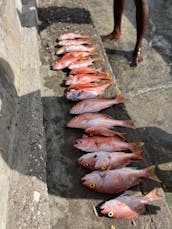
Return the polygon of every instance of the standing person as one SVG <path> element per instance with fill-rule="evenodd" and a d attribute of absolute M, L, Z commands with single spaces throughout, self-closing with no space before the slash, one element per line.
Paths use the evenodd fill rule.
<path fill-rule="evenodd" d="M 135 47 L 133 52 L 133 56 L 132 65 L 138 66 L 136 65 L 142 61 L 143 61 L 142 53 L 141 52 L 143 35 L 144 35 L 146 25 L 148 16 L 148 0 L 134 0 L 136 8 L 136 21 L 137 33 L 137 37 Z M 122 35 L 121 34 L 121 30 L 122 12 L 123 14 L 125 0 L 114 0 L 113 6 L 114 16 L 114 28 L 112 32 L 112 33 L 109 34 L 101 37 L 103 42 L 110 40 L 117 39 L 121 39 Z"/>

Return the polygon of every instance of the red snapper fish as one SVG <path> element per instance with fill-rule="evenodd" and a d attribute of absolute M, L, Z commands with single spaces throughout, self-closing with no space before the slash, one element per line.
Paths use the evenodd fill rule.
<path fill-rule="evenodd" d="M 144 210 L 144 206 L 147 204 L 156 200 L 159 200 L 163 198 L 163 196 L 158 193 L 158 188 L 154 188 L 153 190 L 146 195 L 141 195 L 139 194 L 131 196 L 127 195 L 122 195 L 114 199 L 107 201 L 102 205 L 100 206 L 101 212 L 102 214 L 111 218 L 124 219 L 128 219 L 133 218 L 137 216 Z"/>
<path fill-rule="evenodd" d="M 66 46 L 77 45 L 88 44 L 92 44 L 91 40 L 62 40 L 58 42 L 58 45 L 61 46 Z"/>
<path fill-rule="evenodd" d="M 103 59 L 101 58 L 92 58 L 91 60 L 91 58 L 87 60 L 83 60 L 77 61 L 73 63 L 69 66 L 69 69 L 72 69 L 82 67 L 86 67 L 93 64 L 93 62 L 99 61 Z"/>
<path fill-rule="evenodd" d="M 69 52 L 71 53 L 66 53 L 60 60 L 56 61 L 52 68 L 53 70 L 57 70 L 66 68 L 71 64 L 76 61 L 84 58 L 88 56 L 93 55 L 93 53 L 91 52 Z"/>
<path fill-rule="evenodd" d="M 103 79 L 106 80 L 111 80 L 111 77 L 107 74 L 101 75 L 85 74 L 79 74 L 75 75 L 69 75 L 69 76 L 66 81 L 65 85 L 81 84 L 84 84 L 92 82 L 98 82 Z"/>
<path fill-rule="evenodd" d="M 103 93 L 107 87 L 108 87 L 114 83 L 114 80 L 113 80 L 103 84 L 89 84 L 91 83 L 75 85 L 74 86 L 69 88 L 66 93 L 66 98 L 70 100 L 80 100 L 90 98 L 94 98 L 99 95 Z"/>
<path fill-rule="evenodd" d="M 91 47 L 86 46 L 82 45 L 73 45 L 69 46 L 63 46 L 56 51 L 56 55 L 60 55 L 67 52 L 78 51 L 83 51 L 87 52 L 94 51 L 96 49 L 96 45 L 94 45 Z"/>
<path fill-rule="evenodd" d="M 72 69 L 70 73 L 71 74 L 73 75 L 78 74 L 84 74 L 91 73 L 89 74 L 94 73 L 100 73 L 104 74 L 104 72 L 102 68 L 99 68 L 95 69 L 97 68 L 85 67 L 81 67 L 73 69 Z"/>
<path fill-rule="evenodd" d="M 132 127 L 133 127 L 133 121 L 131 120 L 118 120 L 112 119 L 109 115 L 98 113 L 84 113 L 86 114 L 81 114 L 75 117 L 71 120 L 68 122 L 67 126 L 73 128 L 78 128 L 85 129 L 93 127 L 98 127 L 111 128 L 115 126 Z"/>
<path fill-rule="evenodd" d="M 79 166 L 83 167 L 90 170 L 103 170 L 118 169 L 124 167 L 129 164 L 131 160 L 142 159 L 143 159 L 142 152 L 143 151 L 139 151 L 139 152 L 132 153 L 118 152 L 101 152 L 89 153 L 85 154 L 78 159 L 78 162 Z"/>
<path fill-rule="evenodd" d="M 71 108 L 70 113 L 71 114 L 79 114 L 91 112 L 97 112 L 109 107 L 116 104 L 122 103 L 124 102 L 124 98 L 122 94 L 120 92 L 115 99 L 105 99 L 101 98 L 87 99 L 79 102 Z"/>
<path fill-rule="evenodd" d="M 125 139 L 125 133 L 123 133 L 112 130 L 102 127 L 91 127 L 86 129 L 85 128 L 85 132 L 91 136 L 103 136 L 110 137 L 117 136 L 123 139 Z"/>
<path fill-rule="evenodd" d="M 140 178 L 145 178 L 154 180 L 159 181 L 159 180 L 154 173 L 155 167 L 156 166 L 150 166 L 150 167 L 143 169 L 138 170 L 127 167 L 126 167 L 119 169 L 103 171 L 94 171 L 86 175 L 81 179 L 82 181 L 82 185 L 88 188 L 97 192 L 104 193 L 114 194 L 117 193 L 124 191 L 138 184 L 140 180 Z"/>
<path fill-rule="evenodd" d="M 90 37 L 88 35 L 84 35 L 75 33 L 67 33 L 60 35 L 61 36 L 57 39 L 60 40 L 75 39 L 79 39 L 77 38 L 81 39 L 79 38 L 83 39 L 88 38 Z"/>
<path fill-rule="evenodd" d="M 102 151 L 109 152 L 118 151 L 129 150 L 132 152 L 139 151 L 142 146 L 143 146 L 143 142 L 134 142 L 130 143 L 126 142 L 118 137 L 113 137 L 95 136 L 91 136 L 93 137 L 80 138 L 76 140 L 76 144 L 74 144 L 74 147 L 83 151 L 88 152 L 97 152 Z"/>

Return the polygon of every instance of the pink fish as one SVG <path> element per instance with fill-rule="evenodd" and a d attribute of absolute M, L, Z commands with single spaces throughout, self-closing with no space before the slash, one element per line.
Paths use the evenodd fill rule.
<path fill-rule="evenodd" d="M 85 175 L 82 179 L 82 185 L 88 188 L 97 192 L 104 193 L 114 194 L 117 193 L 127 190 L 129 188 L 134 186 L 138 184 L 140 180 L 140 178 L 145 178 L 152 179 L 158 181 L 158 178 L 154 175 L 155 166 L 150 166 L 150 167 L 143 169 L 138 170 L 127 167 L 126 167 L 119 169 L 103 171 L 94 171 L 89 174 Z"/>
<path fill-rule="evenodd" d="M 81 67 L 73 69 L 72 69 L 70 73 L 70 74 L 74 74 L 72 75 L 76 74 L 80 74 L 93 73 L 99 73 L 103 74 L 104 72 L 102 68 L 97 68 L 99 69 L 88 67 Z"/>
<path fill-rule="evenodd" d="M 142 152 L 140 151 L 138 152 L 133 153 L 115 152 L 101 152 L 89 153 L 85 154 L 78 159 L 78 164 L 81 166 L 91 170 L 103 170 L 118 169 L 124 167 L 129 164 L 131 160 L 139 159 L 143 159 Z"/>
<path fill-rule="evenodd" d="M 118 137 L 113 137 L 95 136 L 91 136 L 93 137 L 80 138 L 76 140 L 76 144 L 74 144 L 74 147 L 83 151 L 90 152 L 97 152 L 102 151 L 109 152 L 118 151 L 129 150 L 133 152 L 138 151 L 141 149 L 139 148 L 143 146 L 143 142 L 133 142 L 131 143 L 125 142 L 121 139 Z"/>
<path fill-rule="evenodd" d="M 81 56 L 75 57 L 71 55 L 67 55 L 71 53 L 68 53 L 62 57 L 59 61 L 56 61 L 52 68 L 53 70 L 57 70 L 66 68 L 71 64 L 77 60 L 82 58 Z"/>
<path fill-rule="evenodd" d="M 74 85 L 74 86 L 69 88 L 66 93 L 66 98 L 70 100 L 79 100 L 91 98 L 95 98 L 97 96 L 101 94 L 105 91 L 105 89 L 111 85 L 116 81 L 113 80 L 103 84 L 86 84 Z"/>
<path fill-rule="evenodd" d="M 93 88 L 96 86 L 99 86 L 101 84 L 97 84 L 93 82 L 89 82 L 91 83 L 86 83 L 82 84 L 80 83 L 71 85 L 69 88 L 72 89 L 81 89 L 90 87 Z"/>
<path fill-rule="evenodd" d="M 100 206 L 101 212 L 102 214 L 107 216 L 111 218 L 120 218 L 127 219 L 135 217 L 140 213 L 143 211 L 145 205 L 156 200 L 159 200 L 163 198 L 163 196 L 158 193 L 158 188 L 154 188 L 153 190 L 146 195 L 135 195 L 131 196 L 127 195 L 122 195 L 114 199 L 107 201 L 102 205 Z"/>
<path fill-rule="evenodd" d="M 71 120 L 68 122 L 67 126 L 73 128 L 77 128 L 86 129 L 92 127 L 97 127 L 112 128 L 113 126 L 117 126 L 132 127 L 133 125 L 133 121 L 131 120 L 117 120 L 113 119 L 108 115 L 103 114 L 99 113 L 84 113 L 86 114 L 81 114 L 75 117 Z"/>
<path fill-rule="evenodd" d="M 89 40 L 60 40 L 62 41 L 58 42 L 58 45 L 63 46 L 80 45 L 85 44 L 91 44 L 93 43 Z"/>
<path fill-rule="evenodd" d="M 120 132 L 115 132 L 117 131 L 112 130 L 102 127 L 91 127 L 86 129 L 85 128 L 85 132 L 91 136 L 103 136 L 110 137 L 117 136 L 123 139 L 125 139 L 125 134 Z"/>
<path fill-rule="evenodd" d="M 79 102 L 71 108 L 70 113 L 71 114 L 80 114 L 90 112 L 97 112 L 109 107 L 115 104 L 123 103 L 124 102 L 124 98 L 122 94 L 120 92 L 115 99 L 105 99 L 101 98 L 87 99 Z"/>
<path fill-rule="evenodd" d="M 93 64 L 93 62 L 102 60 L 102 58 L 92 58 L 91 60 L 91 58 L 87 60 L 83 60 L 77 61 L 73 63 L 69 66 L 69 69 L 72 69 L 82 67 L 86 67 Z"/>
<path fill-rule="evenodd" d="M 52 68 L 53 70 L 57 70 L 66 68 L 71 64 L 76 61 L 84 58 L 88 56 L 93 55 L 93 53 L 91 52 L 69 52 L 71 53 L 66 53 L 60 60 L 56 61 Z"/>
<path fill-rule="evenodd" d="M 95 45 L 91 47 L 86 46 L 82 45 L 73 45 L 69 46 L 63 46 L 56 51 L 56 55 L 60 55 L 67 52 L 79 51 L 83 51 L 87 52 L 94 51 L 96 49 L 96 45 Z"/>
<path fill-rule="evenodd" d="M 65 85 L 81 84 L 84 84 L 92 82 L 98 82 L 103 79 L 108 80 L 112 79 L 107 74 L 101 75 L 85 74 L 79 74 L 77 75 L 69 75 L 69 76 L 66 81 Z"/>
<path fill-rule="evenodd" d="M 90 37 L 88 35 L 84 35 L 75 33 L 66 33 L 61 35 L 60 36 L 58 39 L 59 40 L 76 39 L 79 38 L 83 39 L 88 38 Z"/>

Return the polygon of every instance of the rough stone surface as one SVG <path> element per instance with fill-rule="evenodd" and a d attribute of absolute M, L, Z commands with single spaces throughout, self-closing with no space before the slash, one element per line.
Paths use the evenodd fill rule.
<path fill-rule="evenodd" d="M 35 9 L 35 1 L 27 1 L 23 7 L 21 0 L 0 1 L 0 34 L 1 38 L 0 47 L 0 146 L 0 167 L 1 171 L 0 178 L 0 182 L 1 186 L 0 191 L 0 229 L 10 228 L 14 229 L 25 228 L 49 228 L 49 216 L 47 196 L 46 175 L 46 157 L 44 140 L 43 117 L 40 90 L 40 85 L 39 70 L 40 64 L 38 48 L 38 35 L 36 26 L 36 17 L 30 17 L 29 15 L 34 15 L 33 9 Z M 29 25 L 24 24 L 22 20 L 22 16 L 26 11 L 30 19 Z"/>

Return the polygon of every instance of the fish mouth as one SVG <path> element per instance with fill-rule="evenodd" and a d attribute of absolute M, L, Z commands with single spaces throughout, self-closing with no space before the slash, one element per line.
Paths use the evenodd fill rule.
<path fill-rule="evenodd" d="M 82 139 L 77 139 L 76 142 L 77 144 L 82 143 Z"/>
<path fill-rule="evenodd" d="M 87 186 L 87 179 L 86 178 L 82 178 L 81 181 L 81 182 L 83 186 Z"/>
<path fill-rule="evenodd" d="M 77 163 L 79 167 L 83 167 L 83 163 L 81 162 L 83 162 L 83 158 L 79 158 L 77 161 Z"/>
<path fill-rule="evenodd" d="M 86 181 L 86 178 L 82 177 L 84 178 L 81 178 L 82 183 Z"/>
<path fill-rule="evenodd" d="M 73 145 L 75 146 L 73 147 L 78 148 L 79 146 L 79 144 L 77 143 Z"/>

